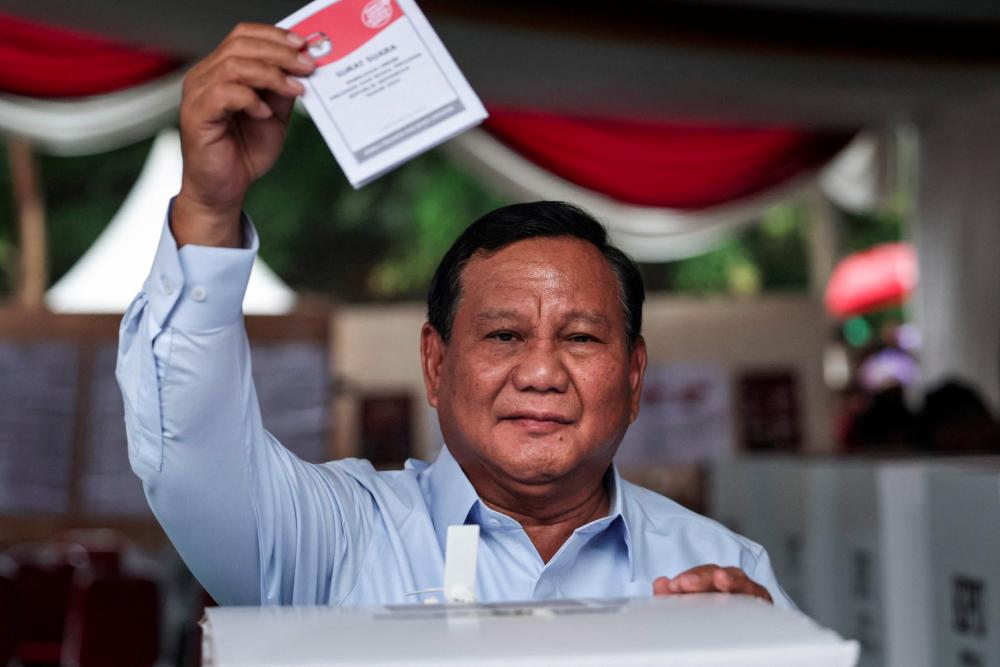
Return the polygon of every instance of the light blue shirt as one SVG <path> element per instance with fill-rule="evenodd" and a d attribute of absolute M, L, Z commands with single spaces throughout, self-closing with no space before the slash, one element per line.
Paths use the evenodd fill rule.
<path fill-rule="evenodd" d="M 117 377 L 123 394 L 130 463 L 142 482 L 151 508 L 188 566 L 214 598 L 223 604 L 378 604 L 420 601 L 412 592 L 442 586 L 447 526 L 475 522 L 480 528 L 476 599 L 494 601 L 579 597 L 650 596 L 654 579 L 708 563 L 738 567 L 769 590 L 777 604 L 790 607 L 762 547 L 664 497 L 624 481 L 613 466 L 607 477 L 611 499 L 609 515 L 578 528 L 546 564 L 518 522 L 487 507 L 445 446 L 432 464 L 410 459 L 402 471 L 376 471 L 367 461 L 351 459 L 315 465 L 298 459 L 265 430 L 258 408 L 241 305 L 259 240 L 251 224 L 244 219 L 244 250 L 187 246 L 179 250 L 166 224 L 149 277 L 121 322 Z"/>

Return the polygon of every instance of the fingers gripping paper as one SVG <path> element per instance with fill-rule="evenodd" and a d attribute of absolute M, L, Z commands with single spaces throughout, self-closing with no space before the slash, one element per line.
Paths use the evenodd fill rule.
<path fill-rule="evenodd" d="M 357 188 L 419 154 L 476 125 L 486 118 L 487 112 L 413 0 L 315 0 L 277 24 L 306 39 L 305 49 L 317 62 L 317 69 L 308 77 L 300 79 L 306 90 L 302 101 L 352 185 Z"/>

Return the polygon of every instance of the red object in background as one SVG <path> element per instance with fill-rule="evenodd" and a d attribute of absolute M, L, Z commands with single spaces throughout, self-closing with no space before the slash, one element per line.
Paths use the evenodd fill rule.
<path fill-rule="evenodd" d="M 686 210 L 704 209 L 751 197 L 818 167 L 834 156 L 848 141 L 852 133 L 811 131 L 795 128 L 753 128 L 578 117 L 493 107 L 486 128 L 509 146 L 548 171 L 581 186 L 630 204 Z M 0 14 L 0 91 L 35 97 L 73 97 L 103 94 L 148 82 L 180 67 L 183 63 L 169 55 L 99 37 Z"/>
<path fill-rule="evenodd" d="M 802 447 L 802 434 L 799 404 L 798 378 L 794 370 L 776 368 L 745 372 L 739 379 L 739 403 L 743 434 L 743 448 L 749 451 L 800 451 Z"/>
<path fill-rule="evenodd" d="M 15 633 L 14 656 L 23 663 L 58 663 L 61 653 L 65 615 L 74 580 L 88 565 L 86 553 L 79 545 L 62 543 L 22 543 L 9 548 L 6 554 L 17 564 L 14 577 Z"/>
<path fill-rule="evenodd" d="M 24 663 L 44 662 L 55 663 L 60 660 L 65 614 L 76 569 L 73 565 L 63 563 L 50 566 L 31 564 L 20 564 L 15 582 L 15 607 L 17 613 L 15 655 Z"/>
<path fill-rule="evenodd" d="M 684 210 L 700 210 L 749 198 L 811 171 L 829 161 L 852 138 L 849 131 L 817 131 L 784 127 L 743 127 L 628 120 L 612 118 L 586 118 L 490 106 L 491 116 L 484 127 L 506 144 L 546 170 L 572 183 L 630 204 Z M 35 97 L 73 97 L 103 94 L 148 82 L 182 66 L 182 62 L 169 55 L 91 35 L 44 25 L 0 13 L 0 91 Z"/>
<path fill-rule="evenodd" d="M 915 251 L 910 244 L 900 242 L 883 244 L 847 257 L 838 264 L 832 274 L 826 290 L 825 301 L 828 312 L 839 317 L 847 317 L 861 314 L 880 308 L 900 303 L 906 299 L 917 283 L 917 263 Z"/>
<path fill-rule="evenodd" d="M 545 169 L 570 182 L 631 204 L 679 209 L 703 209 L 752 196 L 826 163 L 848 142 L 852 133 L 807 131 L 793 128 L 751 128 L 606 119 L 589 119 L 492 107 L 485 127 L 501 141 Z"/>
<path fill-rule="evenodd" d="M 178 68 L 183 62 L 168 55 L 78 32 L 40 24 L 0 14 L 0 91 L 31 97 L 70 97 L 103 94 L 149 81 Z"/>
<path fill-rule="evenodd" d="M 116 576 L 122 573 L 122 560 L 129 547 L 128 539 L 117 530 L 105 528 L 89 528 L 87 529 L 72 529 L 64 531 L 56 538 L 57 542 L 78 545 L 86 552 L 90 572 L 95 576 L 100 577 Z"/>
<path fill-rule="evenodd" d="M 153 581 L 145 578 L 112 576 L 90 580 L 74 589 L 66 619 L 61 664 L 79 667 L 152 667 L 158 658 L 160 622 L 158 585 Z"/>
<path fill-rule="evenodd" d="M 0 666 L 7 666 L 12 656 L 15 639 L 16 601 L 16 590 L 14 580 L 16 569 L 16 565 L 13 561 L 0 553 Z"/>

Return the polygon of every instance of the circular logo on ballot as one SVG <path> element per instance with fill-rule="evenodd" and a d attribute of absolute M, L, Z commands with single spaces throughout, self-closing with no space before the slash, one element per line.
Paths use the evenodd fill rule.
<path fill-rule="evenodd" d="M 306 39 L 306 47 L 309 55 L 315 59 L 321 58 L 329 54 L 333 50 L 333 46 L 329 37 L 323 32 L 318 31 L 309 35 Z"/>
<path fill-rule="evenodd" d="M 364 6 L 362 13 L 362 21 L 366 27 L 373 29 L 379 28 L 387 24 L 392 19 L 393 11 L 392 0 L 372 0 Z"/>

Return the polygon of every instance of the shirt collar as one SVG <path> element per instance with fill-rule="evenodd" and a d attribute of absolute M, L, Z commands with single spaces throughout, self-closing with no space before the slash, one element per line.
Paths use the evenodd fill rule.
<path fill-rule="evenodd" d="M 629 510 L 629 504 L 625 498 L 626 488 L 624 483 L 616 466 L 612 464 L 609 480 L 609 519 L 613 522 L 617 521 L 621 526 L 621 533 L 628 558 L 631 579 L 635 580 L 635 570 L 633 548 L 630 525 Z"/>
<path fill-rule="evenodd" d="M 447 541 L 447 530 L 449 525 L 464 525 L 473 506 L 479 498 L 474 488 L 446 445 L 443 445 L 435 462 L 428 469 L 429 507 L 435 532 L 443 554 L 445 552 Z"/>
<path fill-rule="evenodd" d="M 428 469 L 429 508 L 435 531 L 442 553 L 446 550 L 448 525 L 465 525 L 473 508 L 480 499 L 474 487 L 448 449 L 447 445 L 443 445 L 435 461 Z M 615 523 L 621 523 L 621 534 L 628 557 L 630 570 L 633 580 L 635 575 L 634 558 L 625 485 L 616 466 L 612 465 L 608 476 L 609 516 L 592 523 L 602 523 L 602 530 L 613 528 Z"/>

